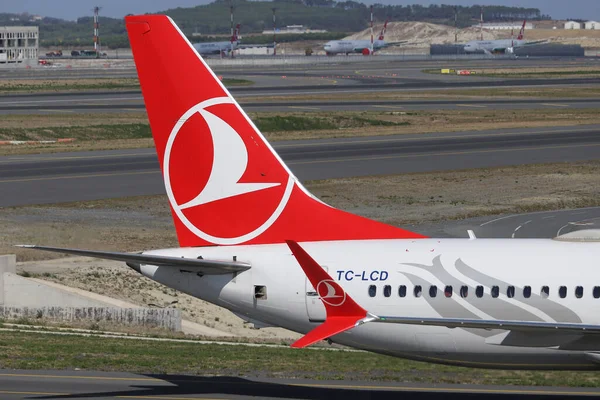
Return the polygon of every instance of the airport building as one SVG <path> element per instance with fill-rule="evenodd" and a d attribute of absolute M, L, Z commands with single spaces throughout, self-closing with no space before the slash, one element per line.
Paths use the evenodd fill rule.
<path fill-rule="evenodd" d="M 316 33 L 324 33 L 328 30 L 316 29 L 310 29 L 301 25 L 289 25 L 284 28 L 278 29 L 275 32 L 277 34 L 295 34 Z M 264 30 L 262 34 L 273 34 L 274 32 L 273 30 Z"/>
<path fill-rule="evenodd" d="M 586 31 L 587 30 L 600 30 L 600 22 L 594 21 L 588 21 L 584 23 Z"/>
<path fill-rule="evenodd" d="M 577 30 L 582 28 L 581 23 L 574 21 L 567 21 L 564 25 L 564 29 L 567 30 Z"/>
<path fill-rule="evenodd" d="M 0 66 L 15 65 L 15 64 L 24 65 L 36 65 L 38 61 L 39 35 L 39 27 L 35 26 L 9 26 L 7 27 L 0 27 Z"/>

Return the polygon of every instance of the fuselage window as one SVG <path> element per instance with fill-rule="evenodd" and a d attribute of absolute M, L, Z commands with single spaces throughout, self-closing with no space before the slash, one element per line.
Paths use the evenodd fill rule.
<path fill-rule="evenodd" d="M 583 293 L 584 291 L 582 286 L 577 286 L 575 289 L 575 294 L 576 298 L 581 298 L 583 297 Z"/>
<path fill-rule="evenodd" d="M 476 296 L 479 298 L 483 297 L 484 293 L 484 287 L 482 286 L 477 286 L 476 289 Z"/>
<path fill-rule="evenodd" d="M 497 298 L 499 295 L 499 287 L 497 286 L 492 286 L 491 291 L 491 295 L 493 298 Z"/>
<path fill-rule="evenodd" d="M 600 298 L 600 286 L 595 286 L 593 289 L 593 297 L 597 299 Z"/>
<path fill-rule="evenodd" d="M 559 289 L 559 297 L 561 298 L 565 298 L 567 295 L 567 287 L 565 286 L 560 286 Z"/>
<path fill-rule="evenodd" d="M 541 297 L 544 298 L 548 298 L 550 293 L 549 287 L 547 286 L 542 286 L 541 291 Z"/>
<path fill-rule="evenodd" d="M 391 295 L 392 290 L 390 285 L 385 285 L 384 288 L 384 296 L 386 297 L 390 297 Z"/>
<path fill-rule="evenodd" d="M 414 289 L 414 296 L 418 298 L 421 297 L 422 293 L 422 287 L 420 285 L 416 285 Z"/>
<path fill-rule="evenodd" d="M 531 294 L 531 287 L 529 286 L 525 286 L 523 289 L 523 297 L 526 298 L 530 298 Z"/>
<path fill-rule="evenodd" d="M 400 285 L 398 289 L 398 293 L 399 297 L 405 297 L 407 292 L 407 287 L 404 285 Z"/>
<path fill-rule="evenodd" d="M 371 297 L 375 297 L 376 295 L 377 289 L 376 285 L 370 285 L 368 289 L 369 296 Z"/>
<path fill-rule="evenodd" d="M 444 292 L 445 297 L 449 298 L 451 297 L 453 293 L 453 289 L 452 286 L 449 285 L 445 287 Z"/>
<path fill-rule="evenodd" d="M 509 298 L 513 298 L 515 294 L 515 287 L 513 286 L 508 286 L 507 289 L 507 297 Z"/>
<path fill-rule="evenodd" d="M 466 298 L 468 295 L 468 286 L 461 286 L 460 292 L 460 296 L 463 298 Z"/>
<path fill-rule="evenodd" d="M 435 298 L 437 295 L 437 286 L 433 285 L 429 287 L 429 296 L 433 298 Z"/>

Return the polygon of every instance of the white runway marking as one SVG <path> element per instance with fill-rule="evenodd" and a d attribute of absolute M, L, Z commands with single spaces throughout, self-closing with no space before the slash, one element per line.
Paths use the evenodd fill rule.
<path fill-rule="evenodd" d="M 518 230 L 519 230 L 524 226 L 530 223 L 531 222 L 533 221 L 531 220 L 529 220 L 524 223 L 518 226 L 513 233 L 511 237 L 514 238 L 515 238 L 515 236 Z"/>
<path fill-rule="evenodd" d="M 510 216 L 506 216 L 502 217 L 489 221 L 486 222 L 481 224 L 480 226 L 484 226 L 489 224 L 492 223 L 502 220 L 518 216 L 516 215 L 508 215 Z"/>

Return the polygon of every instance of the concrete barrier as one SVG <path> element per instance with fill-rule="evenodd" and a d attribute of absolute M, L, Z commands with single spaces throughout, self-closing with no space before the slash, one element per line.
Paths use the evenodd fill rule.
<path fill-rule="evenodd" d="M 5 276 L 7 273 L 16 274 L 16 255 L 0 255 L 0 305 L 5 304 L 5 292 L 4 288 L 5 282 Z"/>
<path fill-rule="evenodd" d="M 160 309 L 152 308 L 122 308 L 100 307 L 44 307 L 40 308 L 18 307 L 0 306 L 0 318 L 8 320 L 24 319 L 33 320 L 48 320 L 58 322 L 93 322 L 100 323 L 121 324 L 131 326 L 139 326 L 149 328 L 157 328 L 166 329 L 172 331 L 181 331 L 182 320 L 180 310 L 172 308 L 164 308 Z"/>

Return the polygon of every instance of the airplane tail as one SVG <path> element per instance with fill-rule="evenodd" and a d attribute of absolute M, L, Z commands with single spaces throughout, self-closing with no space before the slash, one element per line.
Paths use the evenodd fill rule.
<path fill-rule="evenodd" d="M 523 40 L 524 38 L 525 32 L 526 20 L 524 20 L 522 27 L 517 38 L 517 40 Z"/>
<path fill-rule="evenodd" d="M 237 24 L 234 31 L 234 34 L 231 40 L 232 42 L 236 42 L 239 41 L 240 25 L 241 24 Z"/>
<path fill-rule="evenodd" d="M 323 203 L 307 191 L 276 153 L 260 132 L 171 19 L 163 15 L 142 15 L 125 17 L 129 38 L 170 205 L 180 245 L 185 247 L 192 246 L 283 243 L 290 238 L 298 241 L 421 238 L 421 235 L 338 210 Z"/>
<path fill-rule="evenodd" d="M 388 20 L 386 20 L 378 38 L 378 40 L 383 41 L 385 36 L 386 31 L 388 22 Z"/>

